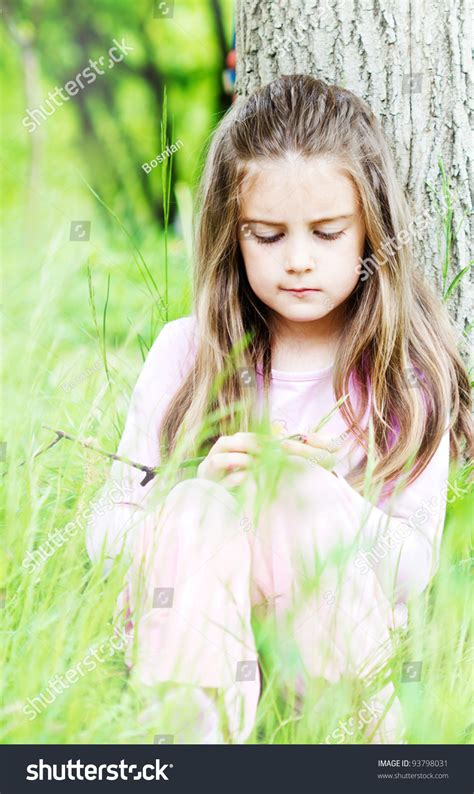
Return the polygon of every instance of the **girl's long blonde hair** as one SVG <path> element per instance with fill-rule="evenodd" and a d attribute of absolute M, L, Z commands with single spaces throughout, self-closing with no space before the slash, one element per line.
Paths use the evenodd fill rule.
<path fill-rule="evenodd" d="M 160 441 L 163 456 L 168 456 L 184 436 L 189 454 L 202 454 L 219 435 L 251 429 L 255 408 L 253 393 L 239 377 L 238 365 L 263 368 L 264 395 L 268 395 L 271 370 L 272 323 L 271 312 L 250 289 L 238 241 L 241 187 L 251 161 L 283 158 L 291 151 L 303 157 L 322 157 L 336 162 L 355 184 L 366 228 L 364 259 L 380 260 L 380 251 L 384 250 L 384 265 L 363 274 L 346 304 L 344 331 L 334 366 L 333 382 L 336 401 L 349 392 L 350 379 L 360 397 L 356 411 L 350 397 L 339 407 L 342 415 L 365 452 L 364 460 L 346 479 L 360 492 L 368 452 L 368 428 L 360 425 L 369 404 L 376 464 L 372 477 L 373 484 L 397 480 L 411 460 L 408 483 L 415 479 L 427 465 L 449 423 L 451 458 L 472 450 L 473 434 L 470 411 L 470 386 L 445 306 L 414 269 L 412 248 L 406 231 L 414 220 L 397 180 L 387 143 L 376 119 L 367 104 L 348 90 L 305 75 L 286 75 L 264 86 L 244 101 L 239 101 L 226 112 L 212 139 L 198 192 L 194 302 L 198 341 L 195 364 L 171 401 L 161 426 Z M 241 356 L 232 353 L 248 331 L 252 338 Z M 200 429 L 210 413 L 215 419 L 207 436 L 203 438 Z M 398 250 L 383 244 L 396 239 Z"/>

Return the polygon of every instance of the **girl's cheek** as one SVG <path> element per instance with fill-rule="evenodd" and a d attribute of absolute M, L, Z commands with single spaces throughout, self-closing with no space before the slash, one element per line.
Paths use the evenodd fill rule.
<path fill-rule="evenodd" d="M 273 287 L 275 280 L 277 277 L 277 269 L 274 262 L 267 262 L 264 264 L 258 264 L 257 266 L 251 267 L 247 270 L 247 276 L 250 284 L 254 291 L 267 289 Z"/>
<path fill-rule="evenodd" d="M 329 271 L 331 279 L 340 289 L 349 288 L 357 283 L 359 276 L 357 268 L 360 262 L 352 247 L 351 249 L 339 254 L 332 261 Z"/>

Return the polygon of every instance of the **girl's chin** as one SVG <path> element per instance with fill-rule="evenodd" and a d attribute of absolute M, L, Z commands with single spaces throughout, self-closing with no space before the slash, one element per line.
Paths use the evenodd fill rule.
<path fill-rule="evenodd" d="M 321 293 L 315 293 L 310 297 L 289 299 L 285 298 L 283 301 L 279 301 L 279 310 L 285 313 L 294 314 L 300 316 L 304 314 L 316 316 L 323 316 L 334 308 L 333 302 L 326 296 L 321 296 Z"/>
<path fill-rule="evenodd" d="M 293 320 L 299 322 L 312 322 L 326 317 L 330 311 L 329 309 L 321 309 L 320 311 L 308 310 L 305 311 L 301 310 L 287 311 L 289 310 L 282 311 L 278 311 L 278 314 L 287 320 Z"/>

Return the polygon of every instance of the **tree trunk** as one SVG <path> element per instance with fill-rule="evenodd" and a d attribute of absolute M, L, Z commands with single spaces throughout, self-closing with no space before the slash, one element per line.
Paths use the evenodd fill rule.
<path fill-rule="evenodd" d="M 429 210 L 431 223 L 414 241 L 415 261 L 441 294 L 445 295 L 457 274 L 467 267 L 465 275 L 446 297 L 450 314 L 459 333 L 459 340 L 465 343 L 474 292 L 470 277 L 468 247 L 470 202 L 469 179 L 470 150 L 469 111 L 469 31 L 467 2 L 447 0 L 384 0 L 381 4 L 372 0 L 288 0 L 284 3 L 267 0 L 237 0 L 236 27 L 237 53 L 236 91 L 239 99 L 281 74 L 305 73 L 348 88 L 367 101 L 382 125 L 395 159 L 397 174 L 415 216 Z"/>

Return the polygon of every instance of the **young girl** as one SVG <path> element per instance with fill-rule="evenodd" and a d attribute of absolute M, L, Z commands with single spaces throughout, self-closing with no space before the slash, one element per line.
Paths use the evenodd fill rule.
<path fill-rule="evenodd" d="M 151 467 L 200 455 L 202 459 L 193 475 L 174 484 L 161 499 L 155 496 L 162 480 L 116 460 L 109 480 L 129 489 L 130 498 L 88 524 L 87 547 L 92 561 L 126 552 L 130 565 L 118 608 L 129 616 L 130 645 L 126 657 L 135 681 L 151 693 L 142 721 L 161 742 L 246 742 L 252 731 L 263 683 L 251 617 L 273 620 L 282 657 L 289 642 L 295 643 L 300 657 L 294 683 L 301 699 L 311 682 L 365 681 L 390 661 L 392 630 L 405 624 L 407 598 L 424 590 L 436 570 L 445 512 L 449 462 L 472 448 L 469 384 L 444 307 L 415 271 L 410 242 L 425 220 L 412 215 L 397 181 L 386 141 L 369 106 L 349 91 L 302 74 L 278 78 L 228 110 L 214 135 L 201 182 L 193 314 L 165 324 L 150 351 L 133 393 L 118 454 Z M 400 704 L 390 680 L 376 694 L 367 731 L 368 742 L 401 742 L 404 736 Z M 275 436 L 272 461 L 287 460 L 282 472 L 258 480 L 265 437 L 255 422 L 269 416 Z M 314 429 L 329 413 L 329 419 L 319 433 Z"/>

